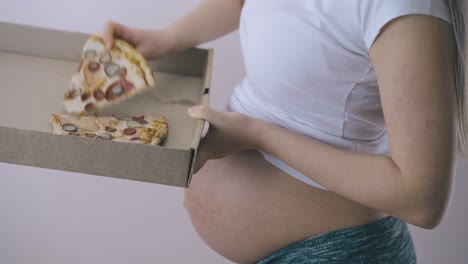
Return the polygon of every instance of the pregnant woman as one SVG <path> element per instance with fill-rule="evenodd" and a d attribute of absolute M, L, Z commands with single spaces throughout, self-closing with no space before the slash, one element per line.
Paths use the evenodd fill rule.
<path fill-rule="evenodd" d="M 185 195 L 185 205 L 196 231 L 210 247 L 233 262 L 246 263 L 416 263 L 414 248 L 406 223 L 429 229 L 436 227 L 442 219 L 451 195 L 457 145 L 462 154 L 467 150 L 467 129 L 463 56 L 464 34 L 461 0 L 204 0 L 195 9 L 166 28 L 155 30 L 135 29 L 110 21 L 103 32 L 106 43 L 110 47 L 116 37 L 127 40 L 148 58 L 153 59 L 191 47 L 219 37 L 239 28 L 246 71 L 246 76 L 235 89 L 224 112 L 201 106 L 190 107 L 189 116 L 210 121 L 210 130 L 200 146 L 195 175 Z"/>

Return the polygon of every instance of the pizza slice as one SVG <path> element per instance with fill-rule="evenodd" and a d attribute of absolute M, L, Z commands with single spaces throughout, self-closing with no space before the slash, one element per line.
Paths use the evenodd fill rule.
<path fill-rule="evenodd" d="M 105 107 L 122 101 L 148 88 L 154 86 L 155 82 L 154 76 L 152 71 L 144 57 L 128 43 L 116 38 L 115 43 L 111 49 L 107 49 L 100 35 L 92 35 L 84 45 L 79 66 L 77 71 L 72 78 L 69 87 L 65 93 L 63 102 L 68 113 L 76 115 L 83 115 L 89 112 L 94 112 Z"/>
<path fill-rule="evenodd" d="M 124 142 L 130 142 L 155 145 L 161 145 L 166 138 L 168 133 L 168 125 L 165 117 L 158 118 L 147 116 L 119 118 L 109 117 L 85 116 L 78 117 L 66 115 L 60 115 L 52 114 L 52 119 L 53 133 L 59 135 L 66 135 L 100 139 Z"/>

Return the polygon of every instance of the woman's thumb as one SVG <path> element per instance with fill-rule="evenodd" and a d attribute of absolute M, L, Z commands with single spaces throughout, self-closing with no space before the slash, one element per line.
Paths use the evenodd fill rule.
<path fill-rule="evenodd" d="M 125 38 L 126 27 L 119 23 L 112 21 L 108 21 L 110 22 L 107 22 L 104 28 L 102 36 L 106 47 L 110 49 L 113 45 L 114 43 L 115 37 Z"/>
<path fill-rule="evenodd" d="M 199 119 L 203 119 L 209 122 L 213 122 L 216 117 L 217 113 L 218 112 L 208 106 L 204 105 L 198 105 L 200 106 L 195 106 L 188 109 L 188 113 L 192 118 Z"/>

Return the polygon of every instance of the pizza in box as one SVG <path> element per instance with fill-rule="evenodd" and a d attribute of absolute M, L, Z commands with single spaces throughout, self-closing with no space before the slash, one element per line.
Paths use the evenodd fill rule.
<path fill-rule="evenodd" d="M 151 115 L 119 118 L 114 117 L 98 116 L 98 110 L 124 101 L 141 92 L 154 86 L 155 79 L 152 71 L 144 57 L 128 43 L 117 38 L 112 48 L 108 49 L 99 35 L 92 35 L 84 45 L 78 69 L 73 75 L 68 88 L 64 95 L 63 104 L 69 115 L 51 114 L 53 133 L 59 135 L 75 136 L 89 138 L 156 145 L 162 145 L 168 133 L 168 125 L 165 117 L 156 117 Z"/>
<path fill-rule="evenodd" d="M 68 113 L 76 115 L 83 115 L 106 107 L 123 101 L 155 85 L 155 79 L 151 69 L 143 56 L 129 44 L 123 40 L 117 39 L 111 49 L 106 48 L 101 36 L 96 35 L 92 35 L 84 45 L 80 62 L 77 72 L 73 75 L 69 87 L 64 96 L 63 103 Z"/>

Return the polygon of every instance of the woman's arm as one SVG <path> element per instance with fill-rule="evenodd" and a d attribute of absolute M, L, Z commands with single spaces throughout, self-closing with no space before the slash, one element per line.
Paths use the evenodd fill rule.
<path fill-rule="evenodd" d="M 260 148 L 290 165 L 329 189 L 353 201 L 398 217 L 408 222 L 422 227 L 431 228 L 437 225 L 442 217 L 449 199 L 452 180 L 455 145 L 454 96 L 452 58 L 452 32 L 449 24 L 435 18 L 420 16 L 410 16 L 394 20 L 381 34 L 371 49 L 371 58 L 377 75 L 385 119 L 389 137 L 390 157 L 349 153 L 291 133 L 283 129 L 262 125 L 263 137 L 259 138 Z"/>
<path fill-rule="evenodd" d="M 378 156 L 348 152 L 295 133 L 280 127 L 235 113 L 221 113 L 205 107 L 191 109 L 190 113 L 193 117 L 207 119 L 214 128 L 214 140 L 210 140 L 210 133 L 204 145 L 206 150 L 201 152 L 201 164 L 203 159 L 220 157 L 238 149 L 253 148 L 260 149 L 276 157 L 315 181 L 340 195 L 363 205 L 382 211 L 418 226 L 426 228 L 433 228 L 440 222 L 448 203 L 452 184 L 455 146 L 454 96 L 452 58 L 452 33 L 450 25 L 438 19 L 420 16 L 408 16 L 396 20 L 388 25 L 371 48 L 371 58 L 377 74 L 390 145 L 390 156 Z M 217 140 L 231 140 L 229 145 L 216 144 Z"/>
<path fill-rule="evenodd" d="M 148 30 L 128 27 L 116 22 L 111 21 L 106 24 L 103 33 L 103 39 L 108 47 L 112 46 L 115 38 L 122 38 L 130 43 L 147 58 L 158 58 L 165 55 L 187 49 L 222 36 L 227 34 L 238 28 L 243 0 L 204 0 L 190 12 L 180 18 L 165 28 L 154 30 Z"/>
<path fill-rule="evenodd" d="M 175 51 L 178 51 L 198 45 L 225 35 L 233 31 L 238 28 L 243 1 L 244 0 L 204 0 L 195 8 L 189 13 L 179 19 L 167 28 L 177 41 L 174 47 Z"/>

